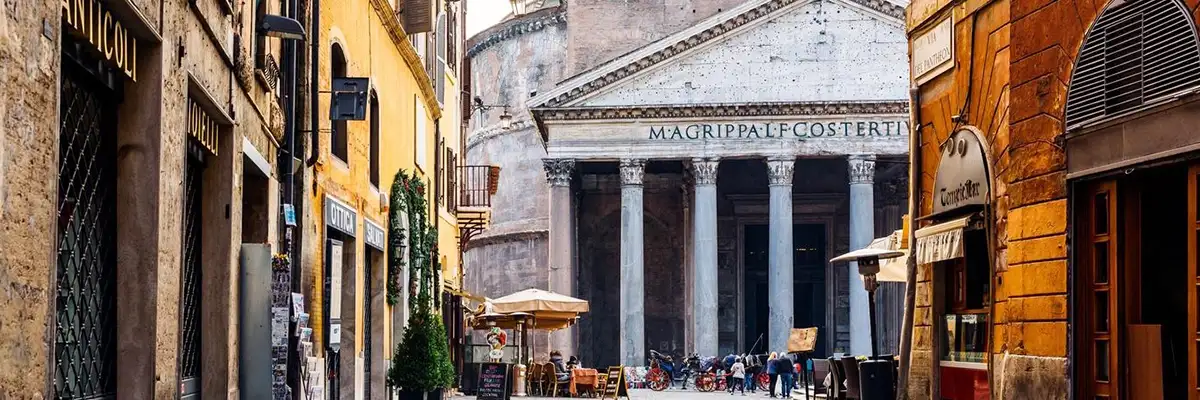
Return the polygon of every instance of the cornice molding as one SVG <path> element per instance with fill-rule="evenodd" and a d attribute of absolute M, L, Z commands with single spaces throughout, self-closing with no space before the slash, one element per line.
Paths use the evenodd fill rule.
<path fill-rule="evenodd" d="M 442 111 L 437 101 L 430 77 L 425 70 L 424 64 L 407 38 L 407 34 L 399 22 L 398 15 L 385 0 L 370 0 L 372 7 L 380 19 L 392 42 L 397 47 L 409 70 L 413 75 L 418 84 L 420 91 L 432 118 L 436 120 L 440 119 Z"/>
<path fill-rule="evenodd" d="M 748 2 L 724 13 L 717 15 L 701 24 L 644 47 L 628 55 L 616 59 L 567 80 L 555 90 L 530 100 L 538 107 L 556 107 L 565 105 L 597 91 L 604 87 L 649 68 L 682 53 L 721 37 L 726 33 L 732 31 L 793 4 L 810 1 L 806 0 L 761 0 Z M 893 19 L 903 27 L 905 15 L 904 8 L 885 0 L 841 0 L 876 12 Z"/>
<path fill-rule="evenodd" d="M 469 39 L 467 45 L 466 57 L 471 58 L 477 54 L 501 42 L 527 34 L 540 31 L 551 26 L 566 24 L 566 13 L 562 6 L 535 11 L 536 12 L 504 22 Z"/>
<path fill-rule="evenodd" d="M 465 148 L 469 149 L 485 141 L 493 138 L 521 132 L 525 130 L 534 128 L 536 125 L 532 119 L 523 119 L 512 121 L 511 125 L 508 129 L 504 129 L 502 125 L 498 123 L 470 133 L 469 134 Z"/>
<path fill-rule="evenodd" d="M 909 114 L 909 101 L 892 101 L 801 102 L 780 103 L 776 102 L 752 103 L 660 105 L 648 106 L 539 108 L 531 110 L 540 121 L 595 120 L 618 119 L 650 119 L 785 116 L 866 115 L 891 114 Z"/>

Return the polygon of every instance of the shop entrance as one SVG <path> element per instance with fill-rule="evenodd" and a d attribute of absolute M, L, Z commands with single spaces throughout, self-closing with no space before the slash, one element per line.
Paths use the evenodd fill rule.
<path fill-rule="evenodd" d="M 1076 326 L 1085 331 L 1077 335 L 1077 358 L 1082 361 L 1076 373 L 1085 384 L 1080 390 L 1092 397 L 1127 398 L 1134 393 L 1163 393 L 1157 398 L 1188 398 L 1195 383 L 1197 368 L 1196 342 L 1196 266 L 1197 166 L 1172 165 L 1141 170 L 1115 178 L 1082 184 L 1085 188 L 1077 194 L 1075 262 Z M 1188 318 L 1181 318 L 1181 312 L 1187 312 Z"/>
<path fill-rule="evenodd" d="M 826 313 L 826 230 L 824 224 L 794 224 L 793 229 L 793 308 L 795 328 L 820 327 L 820 332 L 829 332 L 825 329 Z M 769 308 L 773 301 L 769 294 L 769 261 L 768 252 L 770 237 L 770 227 L 764 224 L 744 225 L 743 259 L 745 268 L 744 288 L 746 341 L 743 348 L 746 352 L 762 353 L 767 351 L 766 337 L 769 326 Z M 825 357 L 826 335 L 819 334 L 814 357 Z"/>

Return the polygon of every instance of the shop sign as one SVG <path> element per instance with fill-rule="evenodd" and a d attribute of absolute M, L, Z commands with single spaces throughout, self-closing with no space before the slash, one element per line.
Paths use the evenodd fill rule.
<path fill-rule="evenodd" d="M 385 251 L 385 234 L 383 228 L 368 219 L 364 218 L 364 240 L 366 244 L 380 251 Z"/>
<path fill-rule="evenodd" d="M 933 197 L 933 214 L 937 215 L 969 206 L 989 204 L 990 182 L 987 161 L 982 144 L 975 133 L 966 129 L 959 129 L 942 146 L 942 153 L 936 174 Z"/>
<path fill-rule="evenodd" d="M 346 204 L 326 195 L 324 212 L 326 225 L 335 229 L 352 237 L 356 237 L 356 223 L 357 215 L 354 209 L 353 209 Z"/>
<path fill-rule="evenodd" d="M 952 17 L 948 17 L 929 30 L 916 37 L 912 42 L 912 75 L 918 85 L 922 84 L 947 71 L 953 67 L 953 21 Z"/>
<path fill-rule="evenodd" d="M 664 125 L 650 125 L 648 131 L 648 140 L 695 140 L 714 139 L 749 140 L 820 139 L 854 137 L 893 137 L 908 136 L 910 123 L 906 120 L 855 120 L 827 122 L 823 121 L 801 121 L 778 121 L 723 123 L 707 123 Z"/>
<path fill-rule="evenodd" d="M 111 64 L 132 80 L 136 82 L 137 41 L 123 25 L 113 15 L 104 5 L 101 0 L 61 0 L 63 20 L 72 35 L 85 41 L 107 62 Z"/>

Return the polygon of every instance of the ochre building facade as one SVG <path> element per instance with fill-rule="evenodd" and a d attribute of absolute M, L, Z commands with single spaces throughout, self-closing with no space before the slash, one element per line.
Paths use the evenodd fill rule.
<path fill-rule="evenodd" d="M 915 298 L 909 367 L 904 373 L 907 398 L 963 399 L 984 396 L 999 399 L 1131 398 L 1135 393 L 1160 398 L 1197 398 L 1196 236 L 1195 95 L 1197 86 L 1197 1 L 919 1 L 908 5 L 907 18 L 914 90 L 913 183 L 919 191 L 913 214 L 916 246 Z"/>

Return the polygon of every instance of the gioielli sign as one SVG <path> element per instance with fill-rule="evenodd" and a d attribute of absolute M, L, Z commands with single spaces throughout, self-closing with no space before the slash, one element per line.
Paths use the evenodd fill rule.
<path fill-rule="evenodd" d="M 86 41 L 107 62 L 113 65 L 132 80 L 136 81 L 137 41 L 121 23 L 113 15 L 100 0 L 60 0 L 63 13 L 63 21 L 72 35 Z"/>

